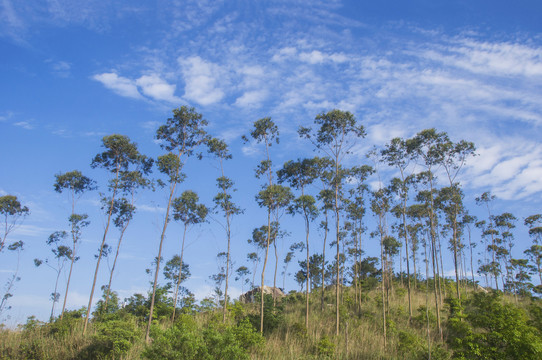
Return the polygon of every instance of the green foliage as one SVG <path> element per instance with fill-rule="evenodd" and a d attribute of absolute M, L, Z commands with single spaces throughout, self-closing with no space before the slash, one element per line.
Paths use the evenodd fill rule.
<path fill-rule="evenodd" d="M 521 309 L 511 304 L 504 302 L 501 295 L 497 292 L 487 293 L 475 293 L 472 299 L 466 302 L 464 311 L 457 300 L 451 298 L 447 301 L 450 307 L 449 328 L 450 334 L 447 340 L 454 351 L 454 358 L 463 359 L 539 359 L 542 354 L 542 339 L 538 330 L 528 324 L 527 314 Z"/>
<path fill-rule="evenodd" d="M 410 331 L 398 331 L 398 338 L 397 351 L 403 358 L 408 359 L 419 359 L 423 356 L 426 351 L 424 348 L 424 344 L 421 338 Z"/>
<path fill-rule="evenodd" d="M 55 337 L 59 338 L 66 337 L 74 333 L 83 320 L 83 315 L 86 311 L 86 308 L 82 308 L 78 310 L 68 311 L 65 312 L 62 321 L 59 317 L 52 323 L 48 326 L 49 334 Z"/>
<path fill-rule="evenodd" d="M 203 359 L 249 359 L 249 351 L 257 349 L 263 345 L 264 339 L 246 319 L 235 326 L 229 326 L 211 322 L 205 325 L 204 329 L 200 328 L 192 316 L 181 315 L 173 327 L 163 331 L 158 331 L 152 344 L 145 350 L 143 355 L 148 359 Z"/>
<path fill-rule="evenodd" d="M 141 332 L 137 325 L 134 317 L 130 316 L 124 316 L 124 318 L 95 323 L 96 332 L 92 337 L 92 343 L 81 352 L 81 359 L 116 359 L 120 358 L 127 353 L 134 343 L 140 337 Z"/>
<path fill-rule="evenodd" d="M 278 304 L 273 308 L 273 297 L 269 294 L 265 294 L 264 299 L 264 311 L 263 315 L 264 321 L 263 331 L 265 335 L 271 333 L 284 323 L 284 309 L 282 305 Z M 260 314 L 250 314 L 248 318 L 253 327 L 259 329 L 260 325 Z M 256 303 L 260 302 L 260 293 L 256 293 L 254 297 Z"/>
<path fill-rule="evenodd" d="M 329 358 L 333 358 L 335 352 L 336 346 L 328 337 L 324 335 L 321 338 L 318 342 L 316 346 L 316 352 L 319 357 L 324 359 Z"/>

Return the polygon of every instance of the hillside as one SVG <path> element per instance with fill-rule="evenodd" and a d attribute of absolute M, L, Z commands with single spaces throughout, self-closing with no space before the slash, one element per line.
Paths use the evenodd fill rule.
<path fill-rule="evenodd" d="M 259 304 L 242 304 L 236 301 L 229 307 L 226 322 L 222 323 L 222 312 L 212 302 L 199 305 L 185 304 L 172 327 L 170 320 L 172 307 L 166 296 L 159 297 L 156 307 L 157 318 L 151 330 L 152 344 L 146 345 L 144 339 L 146 320 L 149 310 L 149 299 L 134 295 L 122 309 L 116 298 L 105 312 L 101 301 L 98 305 L 89 331 L 83 338 L 82 333 L 84 309 L 70 312 L 61 320 L 57 319 L 47 325 L 31 318 L 17 330 L 1 330 L 0 357 L 6 359 L 243 359 L 446 359 L 454 358 L 475 359 L 539 359 L 542 353 L 542 303 L 539 298 L 522 297 L 516 298 L 491 290 L 480 289 L 475 292 L 470 288 L 462 287 L 461 306 L 457 299 L 447 298 L 441 306 L 442 341 L 438 330 L 432 293 L 425 291 L 427 284 L 431 289 L 433 281 L 417 283 L 418 288 L 412 294 L 413 315 L 409 323 L 407 292 L 398 279 L 386 290 L 386 340 L 383 335 L 382 290 L 379 282 L 366 280 L 361 289 L 361 303 L 356 303 L 355 289 L 347 286 L 341 290 L 341 312 L 340 335 L 335 337 L 334 289 L 326 289 L 325 306 L 321 308 L 321 288 L 311 291 L 309 329 L 304 326 L 305 301 L 304 294 L 292 292 L 273 307 L 273 300 L 270 295 L 266 295 L 263 338 L 258 332 L 259 320 Z M 447 284 L 449 294 L 453 293 L 454 285 L 450 280 Z"/>

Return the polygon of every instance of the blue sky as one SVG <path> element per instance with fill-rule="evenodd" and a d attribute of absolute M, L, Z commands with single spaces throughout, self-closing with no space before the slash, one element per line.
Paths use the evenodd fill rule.
<path fill-rule="evenodd" d="M 395 136 L 409 137 L 429 126 L 448 132 L 452 139 L 476 142 L 478 156 L 470 161 L 461 178 L 468 204 L 476 213 L 472 199 L 488 189 L 498 196 L 494 212 L 512 211 L 519 219 L 541 211 L 542 171 L 542 84 L 542 4 L 537 1 L 274 1 L 66 1 L 0 1 L 0 116 L 2 167 L 0 174 L 0 195 L 14 194 L 30 207 L 32 213 L 10 238 L 26 242 L 26 249 L 21 255 L 20 281 L 11 300 L 10 322 L 24 322 L 28 315 L 48 316 L 54 273 L 45 267 L 34 269 L 32 259 L 46 255 L 45 239 L 51 232 L 66 228 L 69 206 L 67 197 L 54 193 L 52 185 L 56 173 L 79 169 L 105 187 L 105 174 L 88 166 L 93 156 L 100 151 L 101 137 L 114 133 L 125 134 L 138 143 L 143 152 L 154 157 L 162 153 L 152 138 L 157 127 L 180 105 L 194 106 L 209 122 L 209 132 L 228 141 L 235 157 L 225 168 L 237 185 L 236 201 L 247 211 L 234 223 L 234 267 L 244 265 L 251 229 L 266 222 L 265 211 L 258 209 L 253 197 L 261 185 L 252 172 L 263 154 L 261 147 L 243 144 L 239 137 L 248 133 L 254 120 L 271 115 L 281 131 L 281 144 L 272 149 L 276 166 L 289 159 L 313 155 L 309 145 L 296 137 L 297 126 L 311 124 L 316 114 L 336 108 L 351 111 L 367 129 L 367 137 L 359 142 L 351 164 L 365 162 L 364 155 L 373 145 L 381 146 Z M 144 271 L 155 255 L 167 194 L 159 191 L 140 195 L 138 213 L 127 233 L 123 253 L 113 285 L 123 298 L 148 289 L 149 278 Z M 213 285 L 207 276 L 217 271 L 215 254 L 224 249 L 223 233 L 215 221 L 191 230 L 188 251 L 193 276 L 186 285 L 201 298 L 209 294 Z M 94 263 L 93 256 L 103 229 L 104 218 L 97 209 L 98 192 L 83 196 L 77 207 L 91 216 L 92 226 L 85 232 L 69 301 L 70 309 L 87 304 Z M 212 159 L 189 162 L 186 181 L 181 188 L 195 190 L 210 205 L 218 172 Z M 181 226 L 173 223 L 167 232 L 166 260 L 178 250 Z M 298 223 L 285 215 L 285 226 L 292 235 L 281 245 L 283 251 L 303 232 Z M 0 280 L 13 272 L 15 257 L 5 252 L 0 255 Z M 517 227 L 518 257 L 529 242 L 522 225 Z M 321 252 L 321 239 L 314 229 L 313 248 Z M 105 283 L 107 266 L 103 266 L 99 283 Z M 375 240 L 368 240 L 367 253 L 371 254 Z M 116 232 L 110 233 L 110 243 L 116 242 Z M 298 288 L 291 280 L 286 288 Z M 288 271 L 296 271 L 294 262 Z"/>

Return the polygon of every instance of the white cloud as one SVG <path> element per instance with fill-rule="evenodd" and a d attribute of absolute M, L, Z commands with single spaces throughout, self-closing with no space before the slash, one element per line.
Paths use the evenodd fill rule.
<path fill-rule="evenodd" d="M 62 78 L 66 78 L 70 76 L 71 74 L 71 64 L 67 62 L 63 61 L 59 61 L 57 62 L 53 62 L 51 65 L 53 73 L 57 76 Z"/>
<path fill-rule="evenodd" d="M 135 81 L 129 79 L 124 77 L 119 76 L 115 73 L 102 73 L 102 74 L 93 75 L 93 79 L 100 82 L 107 88 L 122 96 L 137 99 L 142 99 L 141 95 L 138 91 Z"/>
<path fill-rule="evenodd" d="M 20 121 L 12 124 L 19 127 L 22 127 L 23 129 L 30 130 L 34 129 L 34 125 L 27 121 Z"/>
<path fill-rule="evenodd" d="M 286 59 L 290 59 L 294 57 L 297 53 L 297 49 L 292 47 L 286 47 L 281 49 L 276 53 L 274 54 L 271 60 L 274 62 L 282 62 L 286 60 Z"/>
<path fill-rule="evenodd" d="M 141 90 L 143 94 L 152 98 L 159 101 L 161 100 L 166 101 L 173 103 L 177 103 L 182 100 L 174 95 L 176 85 L 169 84 L 163 80 L 157 75 L 153 74 L 154 75 L 145 75 L 136 80 L 136 84 Z"/>
<path fill-rule="evenodd" d="M 316 64 L 323 63 L 326 59 L 324 55 L 319 51 L 315 50 L 311 52 L 310 53 L 306 52 L 301 53 L 299 56 L 300 60 L 304 62 L 307 62 L 311 64 Z"/>
<path fill-rule="evenodd" d="M 535 194 L 542 191 L 542 145 L 524 138 L 514 137 L 492 138 L 490 145 L 481 145 L 478 150 L 479 155 L 468 162 L 464 178 L 470 186 L 484 190 L 489 188 L 497 196 L 502 199 L 521 199 Z M 490 139 L 482 139 L 481 141 L 487 141 Z"/>
<path fill-rule="evenodd" d="M 268 94 L 266 90 L 255 90 L 253 91 L 246 91 L 243 95 L 236 99 L 235 105 L 241 107 L 252 107 L 260 105 L 267 98 Z"/>
<path fill-rule="evenodd" d="M 203 105 L 208 105 L 216 103 L 223 99 L 224 95 L 224 91 L 220 88 L 219 83 L 222 71 L 218 65 L 208 62 L 197 56 L 186 58 L 179 58 L 178 61 L 181 66 L 183 76 L 185 83 L 185 92 L 184 97 L 197 103 Z"/>

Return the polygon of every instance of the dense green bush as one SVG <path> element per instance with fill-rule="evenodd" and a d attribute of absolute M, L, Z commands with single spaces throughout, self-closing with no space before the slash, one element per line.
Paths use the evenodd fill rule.
<path fill-rule="evenodd" d="M 264 341 L 263 337 L 256 332 L 248 320 L 244 320 L 237 325 L 231 326 L 220 324 L 213 321 L 207 324 L 204 329 L 199 328 L 193 317 L 188 315 L 181 315 L 173 327 L 162 331 L 156 330 L 154 342 L 144 352 L 144 356 L 149 359 L 188 359 L 201 360 L 210 359 L 249 359 L 250 351 L 259 349 Z"/>
<path fill-rule="evenodd" d="M 488 294 L 482 293 L 475 293 L 471 299 L 465 302 L 464 308 L 457 299 L 447 299 L 450 310 L 450 314 L 448 322 L 448 342 L 454 351 L 454 359 L 492 359 L 496 360 L 503 359 L 542 359 L 542 338 L 540 332 L 534 327 L 528 324 L 527 314 L 523 310 L 512 304 L 504 302 L 500 293 L 495 291 Z"/>
<path fill-rule="evenodd" d="M 99 322 L 94 325 L 96 332 L 92 337 L 91 344 L 84 349 L 81 354 L 81 358 L 86 359 L 117 359 L 127 353 L 137 339 L 140 338 L 141 334 L 134 317 L 129 315 L 124 315 L 123 317 L 106 321 Z"/>

